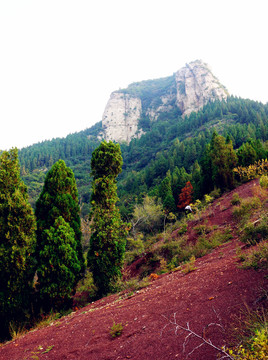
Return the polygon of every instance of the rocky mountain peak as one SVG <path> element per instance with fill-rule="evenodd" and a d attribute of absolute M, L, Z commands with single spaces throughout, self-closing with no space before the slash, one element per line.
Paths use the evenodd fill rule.
<path fill-rule="evenodd" d="M 207 64 L 200 60 L 196 60 L 187 64 L 173 75 L 169 77 L 160 79 L 143 81 L 138 83 L 131 84 L 127 89 L 116 91 L 112 93 L 104 111 L 102 122 L 102 132 L 99 137 L 118 142 L 130 142 L 132 138 L 139 137 L 143 132 L 139 127 L 139 123 L 141 119 L 148 121 L 156 121 L 159 115 L 164 112 L 168 112 L 175 108 L 179 110 L 182 116 L 185 116 L 200 109 L 209 101 L 226 100 L 228 93 L 225 88 L 212 73 Z"/>
<path fill-rule="evenodd" d="M 207 64 L 206 64 L 200 60 L 195 60 L 176 72 L 177 96 L 177 105 L 181 110 L 183 115 L 188 115 L 192 112 L 195 112 L 202 108 L 208 101 L 219 100 L 226 100 L 228 93 L 226 89 L 212 73 Z"/>

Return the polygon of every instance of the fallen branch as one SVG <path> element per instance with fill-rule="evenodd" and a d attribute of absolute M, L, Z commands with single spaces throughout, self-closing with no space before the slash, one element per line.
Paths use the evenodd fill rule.
<path fill-rule="evenodd" d="M 186 323 L 186 327 L 181 325 L 177 323 L 176 317 L 176 313 L 173 314 L 173 319 L 171 320 L 166 317 L 167 316 L 162 315 L 168 322 L 163 328 L 161 331 L 161 337 L 162 335 L 164 330 L 170 325 L 174 326 L 175 328 L 175 335 L 181 330 L 187 332 L 188 334 L 185 338 L 183 344 L 183 352 L 185 355 L 187 343 L 188 344 L 191 337 L 192 336 L 200 340 L 202 342 L 197 346 L 189 353 L 187 355 L 186 359 L 196 350 L 204 345 L 207 345 L 213 348 L 217 351 L 221 353 L 223 356 L 218 360 L 221 360 L 225 358 L 229 359 L 234 360 L 234 358 L 226 352 L 224 347 L 222 348 L 219 347 L 213 344 L 211 340 L 205 338 L 205 329 L 211 326 L 215 326 L 219 327 L 224 330 L 222 324 L 218 323 L 211 323 L 207 325 L 203 328 L 202 335 L 200 335 L 195 332 L 190 328 L 189 323 L 189 322 Z M 216 312 L 215 309 L 213 309 L 217 317 L 219 318 L 219 316 Z"/>

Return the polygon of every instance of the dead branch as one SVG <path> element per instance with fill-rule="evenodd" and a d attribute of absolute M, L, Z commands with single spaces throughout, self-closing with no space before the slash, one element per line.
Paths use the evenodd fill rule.
<path fill-rule="evenodd" d="M 234 360 L 234 358 L 226 352 L 224 347 L 222 348 L 219 347 L 213 344 L 211 340 L 205 338 L 205 328 L 207 328 L 211 326 L 217 326 L 224 330 L 224 329 L 221 323 L 210 323 L 203 328 L 202 335 L 200 335 L 195 332 L 190 328 L 189 323 L 189 322 L 186 323 L 186 327 L 181 325 L 177 323 L 176 316 L 176 311 L 173 315 L 173 319 L 169 320 L 166 316 L 162 315 L 168 322 L 163 328 L 161 331 L 161 337 L 162 335 L 164 330 L 170 325 L 175 327 L 175 331 L 174 332 L 176 336 L 180 330 L 188 333 L 185 338 L 183 344 L 183 353 L 185 353 L 187 344 L 188 344 L 191 337 L 192 336 L 200 340 L 201 342 L 200 344 L 193 349 L 188 353 L 186 358 L 187 358 L 196 351 L 196 350 L 204 345 L 207 345 L 213 348 L 217 351 L 223 355 L 220 359 L 220 360 L 225 358 L 229 359 Z M 213 309 L 217 317 L 220 321 L 221 322 L 221 320 L 219 316 L 216 312 L 214 308 Z"/>

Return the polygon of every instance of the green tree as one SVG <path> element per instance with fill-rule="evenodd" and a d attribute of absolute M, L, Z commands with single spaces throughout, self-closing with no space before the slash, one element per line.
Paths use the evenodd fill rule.
<path fill-rule="evenodd" d="M 69 224 L 61 216 L 56 219 L 54 225 L 44 231 L 43 238 L 45 244 L 38 255 L 39 259 L 38 274 L 38 279 L 40 290 L 40 295 L 43 300 L 43 305 L 45 310 L 49 310 L 51 308 L 62 308 L 66 304 L 68 304 L 77 282 L 77 274 L 81 272 L 81 266 L 77 255 L 76 248 L 77 244 L 75 238 L 75 233 Z"/>
<path fill-rule="evenodd" d="M 118 200 L 117 193 L 116 177 L 122 170 L 122 165 L 123 161 L 119 144 L 104 141 L 100 145 L 92 154 L 91 165 L 91 173 L 93 177 L 91 202 L 92 206 L 92 214 L 93 222 L 88 255 L 88 265 L 93 274 L 94 281 L 98 289 L 98 295 L 102 296 L 113 290 L 113 286 L 116 281 L 121 275 L 121 270 L 123 263 L 126 243 L 127 225 L 122 222 L 119 211 L 116 205 Z"/>
<path fill-rule="evenodd" d="M 176 205 L 173 196 L 171 184 L 172 180 L 171 175 L 169 170 L 167 173 L 167 175 L 162 181 L 159 187 L 159 194 L 161 198 L 163 205 L 164 209 L 168 211 L 169 212 L 175 212 L 176 210 Z"/>
<path fill-rule="evenodd" d="M 36 224 L 33 212 L 28 200 L 27 188 L 20 177 L 20 173 L 17 149 L 12 149 L 8 152 L 2 152 L 0 159 L 0 320 L 1 324 L 0 337 L 5 337 L 8 333 L 8 323 L 11 321 L 21 320 L 23 316 L 23 312 L 28 310 L 30 295 L 34 274 L 35 264 L 33 255 L 36 241 L 35 236 Z"/>
<path fill-rule="evenodd" d="M 237 150 L 237 154 L 239 163 L 239 165 L 244 166 L 249 166 L 249 165 L 254 163 L 257 159 L 257 154 L 255 150 L 249 142 L 242 144 L 242 146 Z"/>
<path fill-rule="evenodd" d="M 153 233 L 157 232 L 162 225 L 164 216 L 163 207 L 161 203 L 157 202 L 155 198 L 150 197 L 146 195 L 143 200 L 142 204 L 136 204 L 134 208 L 133 214 L 132 225 L 134 236 L 136 238 L 136 230 L 141 231 L 149 233 Z"/>
<path fill-rule="evenodd" d="M 65 259 L 62 255 L 62 249 L 60 243 L 56 248 L 51 242 L 47 231 L 49 230 L 52 234 L 56 232 L 50 228 L 56 228 L 56 220 L 61 216 L 74 232 L 75 245 L 68 240 L 68 244 L 72 247 L 76 254 L 77 258 L 77 266 L 71 267 L 70 271 L 74 271 L 75 280 L 72 284 L 74 289 L 76 284 L 82 276 L 85 268 L 81 242 L 82 233 L 81 232 L 81 222 L 79 214 L 80 210 L 78 200 L 78 196 L 76 182 L 72 170 L 68 168 L 63 160 L 60 160 L 55 163 L 47 174 L 43 188 L 39 198 L 36 204 L 37 232 L 37 248 L 36 255 L 39 267 L 37 271 L 40 288 L 40 294 L 45 302 L 45 288 L 47 290 L 45 278 L 48 274 L 45 273 L 44 269 L 49 269 L 50 265 L 49 257 L 46 256 L 41 252 L 46 251 L 49 255 L 51 252 L 50 247 L 52 246 L 55 252 L 55 256 L 59 258 L 63 266 Z M 61 287 L 60 278 L 54 277 L 55 285 Z"/>
<path fill-rule="evenodd" d="M 224 137 L 214 133 L 210 144 L 210 154 L 212 169 L 212 179 L 215 186 L 221 189 L 229 189 L 233 188 L 234 184 L 234 180 L 233 169 L 237 163 L 237 157 L 233 147 L 231 139 L 227 144 Z"/>

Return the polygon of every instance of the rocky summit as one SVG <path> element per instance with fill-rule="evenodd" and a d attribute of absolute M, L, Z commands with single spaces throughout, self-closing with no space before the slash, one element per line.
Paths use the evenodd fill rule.
<path fill-rule="evenodd" d="M 104 111 L 102 122 L 102 131 L 99 137 L 108 140 L 112 140 L 120 143 L 125 142 L 129 143 L 131 139 L 140 137 L 144 132 L 140 124 L 141 121 L 149 123 L 158 119 L 159 115 L 164 112 L 168 112 L 175 110 L 183 117 L 199 110 L 210 101 L 223 100 L 227 99 L 228 93 L 226 89 L 212 73 L 207 64 L 200 60 L 196 60 L 187 64 L 170 77 L 153 80 L 149 80 L 131 84 L 126 89 L 115 91 L 112 93 Z"/>

